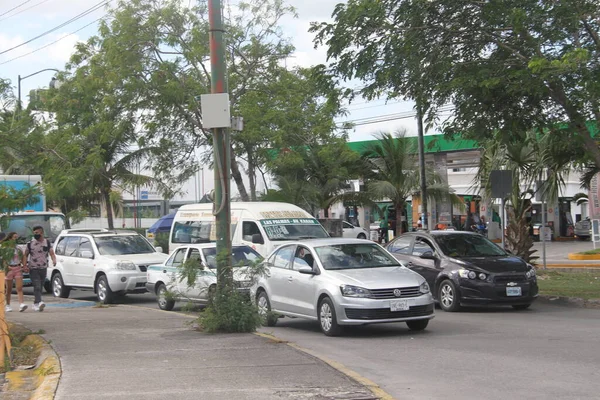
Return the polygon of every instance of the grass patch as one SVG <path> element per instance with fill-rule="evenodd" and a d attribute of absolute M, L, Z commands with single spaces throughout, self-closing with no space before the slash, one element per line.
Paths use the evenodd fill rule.
<path fill-rule="evenodd" d="M 600 298 L 600 272 L 569 272 L 543 271 L 537 270 L 538 280 L 538 285 L 540 290 L 540 294 L 545 295 L 556 296 L 577 297 L 585 299 L 596 299 Z"/>
<path fill-rule="evenodd" d="M 600 248 L 596 248 L 598 249 L 594 249 L 582 252 L 577 253 L 575 254 L 590 255 L 595 255 L 600 254 Z"/>
<path fill-rule="evenodd" d="M 9 324 L 9 335 L 12 346 L 12 366 L 7 356 L 4 361 L 0 366 L 0 373 L 4 373 L 9 371 L 18 366 L 29 366 L 35 364 L 39 355 L 39 351 L 33 346 L 23 344 L 23 342 L 28 335 L 37 332 L 32 332 L 26 328 L 18 325 Z"/>

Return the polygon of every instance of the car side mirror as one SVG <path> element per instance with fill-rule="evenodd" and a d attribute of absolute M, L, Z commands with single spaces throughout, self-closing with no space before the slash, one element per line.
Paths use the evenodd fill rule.
<path fill-rule="evenodd" d="M 252 243 L 257 244 L 264 244 L 264 240 L 262 235 L 259 233 L 252 235 Z"/>
<path fill-rule="evenodd" d="M 316 275 L 315 271 L 311 267 L 307 266 L 303 266 L 298 269 L 298 273 L 312 275 Z"/>
<path fill-rule="evenodd" d="M 163 250 L 161 246 L 156 246 L 158 247 L 155 247 L 156 252 L 163 253 Z"/>
<path fill-rule="evenodd" d="M 81 252 L 81 256 L 82 258 L 93 259 L 94 257 L 93 252 L 92 252 L 88 250 L 84 250 Z"/>
<path fill-rule="evenodd" d="M 421 254 L 420 258 L 423 259 L 435 260 L 436 258 L 433 252 L 429 251 L 427 251 L 422 254 Z"/>

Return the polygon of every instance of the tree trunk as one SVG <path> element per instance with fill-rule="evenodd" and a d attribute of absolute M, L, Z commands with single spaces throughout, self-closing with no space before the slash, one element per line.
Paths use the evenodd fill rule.
<path fill-rule="evenodd" d="M 324 214 L 324 218 L 329 218 L 329 207 L 327 206 L 328 207 L 324 207 L 323 210 Z"/>
<path fill-rule="evenodd" d="M 248 172 L 250 191 L 250 195 L 251 201 L 255 201 L 257 200 L 256 191 L 256 179 L 255 170 L 256 170 L 253 158 L 252 157 L 251 152 L 247 151 L 248 157 Z"/>
<path fill-rule="evenodd" d="M 403 202 L 397 205 L 396 206 L 396 228 L 394 234 L 396 236 L 400 235 L 400 234 L 404 233 L 402 219 L 404 210 L 404 206 L 406 204 Z"/>
<path fill-rule="evenodd" d="M 102 196 L 104 200 L 106 207 L 107 216 L 108 224 L 108 229 L 114 229 L 113 213 L 112 209 L 112 205 L 110 201 L 110 190 L 104 190 L 103 188 L 102 192 Z"/>
<path fill-rule="evenodd" d="M 231 174 L 236 184 L 241 200 L 246 202 L 250 200 L 244 184 L 242 176 L 237 163 L 233 149 L 231 149 Z"/>

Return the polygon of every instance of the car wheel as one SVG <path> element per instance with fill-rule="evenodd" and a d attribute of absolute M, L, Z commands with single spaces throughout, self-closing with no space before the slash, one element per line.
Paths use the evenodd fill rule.
<path fill-rule="evenodd" d="M 108 284 L 106 276 L 102 274 L 98 279 L 96 283 L 96 289 L 97 297 L 100 302 L 104 304 L 111 304 L 114 299 L 114 295 Z"/>
<path fill-rule="evenodd" d="M 406 323 L 409 329 L 413 331 L 420 331 L 424 330 L 428 326 L 429 320 L 427 319 L 420 319 L 422 320 L 417 320 L 407 321 Z"/>
<path fill-rule="evenodd" d="M 174 300 L 170 299 L 169 298 L 167 289 L 165 285 L 164 284 L 160 284 L 156 291 L 156 293 L 158 301 L 158 305 L 161 310 L 170 311 L 174 308 L 175 302 Z"/>
<path fill-rule="evenodd" d="M 438 298 L 441 309 L 448 312 L 457 312 L 460 308 L 460 294 L 455 285 L 451 280 L 445 280 L 439 285 Z"/>
<path fill-rule="evenodd" d="M 366 235 L 363 233 L 359 233 L 361 234 L 358 234 L 357 238 L 360 239 L 366 239 Z"/>
<path fill-rule="evenodd" d="M 70 293 L 71 288 L 65 285 L 64 284 L 61 274 L 58 272 L 53 275 L 51 283 L 52 288 L 51 289 L 52 294 L 56 297 L 64 298 L 68 298 Z"/>
<path fill-rule="evenodd" d="M 512 307 L 516 310 L 523 310 L 527 309 L 532 305 L 530 304 L 522 304 L 518 305 L 513 305 Z"/>
<path fill-rule="evenodd" d="M 335 309 L 332 302 L 330 298 L 326 297 L 320 303 L 318 309 L 318 317 L 321 329 L 324 334 L 328 336 L 337 336 L 341 334 L 342 328 L 338 324 Z"/>
<path fill-rule="evenodd" d="M 53 294 L 52 282 L 50 280 L 46 280 L 44 283 L 44 288 L 47 294 Z"/>
<path fill-rule="evenodd" d="M 261 291 L 257 297 L 257 301 L 258 311 L 260 316 L 262 320 L 263 325 L 269 326 L 271 327 L 276 325 L 277 319 L 272 315 L 271 310 L 270 302 L 267 295 L 265 291 Z"/>

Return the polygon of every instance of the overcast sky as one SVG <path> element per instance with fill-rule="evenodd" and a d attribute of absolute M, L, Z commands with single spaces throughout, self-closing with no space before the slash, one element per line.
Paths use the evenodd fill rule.
<path fill-rule="evenodd" d="M 97 25 L 95 21 L 105 15 L 106 10 L 101 8 L 27 44 L 0 55 L 0 77 L 10 79 L 16 88 L 18 75 L 25 76 L 45 68 L 62 69 L 72 52 L 76 43 L 85 40 L 96 33 Z M 25 42 L 62 24 L 93 6 L 99 4 L 100 0 L 1 0 L 0 5 L 0 53 Z M 307 66 L 325 62 L 326 58 L 326 48 L 315 49 L 308 29 L 311 21 L 322 21 L 329 20 L 335 5 L 344 0 L 289 0 L 289 4 L 297 8 L 298 19 L 286 18 L 284 22 L 284 32 L 292 39 L 297 50 L 293 57 L 287 60 L 288 66 L 295 65 Z M 385 99 L 367 103 L 360 99 L 348 106 L 349 114 L 338 121 L 369 122 L 370 118 L 408 112 L 412 111 L 412 103 L 393 100 L 386 105 Z M 357 126 L 350 134 L 350 141 L 371 139 L 374 133 L 381 131 L 392 131 L 401 127 L 406 128 L 410 134 L 416 134 L 416 124 L 413 118 Z M 30 90 L 48 85 L 54 72 L 50 71 L 41 73 L 22 81 L 22 97 L 25 102 Z M 116 4 L 117 0 L 113 0 L 110 4 Z M 361 82 L 356 82 L 354 86 L 359 86 Z"/>

